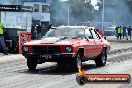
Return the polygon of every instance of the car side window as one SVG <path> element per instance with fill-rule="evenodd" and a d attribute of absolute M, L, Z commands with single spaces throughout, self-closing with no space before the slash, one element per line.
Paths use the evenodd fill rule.
<path fill-rule="evenodd" d="M 93 29 L 91 29 L 92 34 L 94 39 L 99 40 L 100 39 L 98 35 L 97 35 Z"/>
<path fill-rule="evenodd" d="M 101 38 L 96 30 L 94 30 L 95 33 L 100 40 Z"/>
<path fill-rule="evenodd" d="M 87 39 L 93 39 L 93 37 L 89 29 L 85 29 L 85 35 Z"/>

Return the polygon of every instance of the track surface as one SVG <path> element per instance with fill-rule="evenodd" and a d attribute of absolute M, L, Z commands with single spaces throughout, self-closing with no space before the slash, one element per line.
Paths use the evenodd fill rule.
<path fill-rule="evenodd" d="M 81 88 L 119 88 L 132 88 L 132 84 L 131 83 L 129 84 L 86 84 L 83 86 L 78 85 L 76 82 L 76 72 L 72 72 L 70 68 L 66 68 L 64 69 L 60 68 L 55 64 L 57 63 L 45 63 L 37 67 L 37 70 L 33 71 L 29 71 L 26 65 L 26 61 L 24 57 L 21 57 L 23 59 L 17 60 L 19 57 L 20 56 L 14 55 L 16 56 L 11 55 L 13 56 L 8 56 L 8 58 L 13 58 L 16 60 L 14 61 L 1 62 L 0 65 L 0 88 Z M 128 74 L 132 75 L 132 52 L 130 47 L 129 49 L 125 50 L 123 50 L 119 53 L 120 50 L 112 51 L 109 54 L 108 61 L 105 67 L 96 67 L 94 62 L 93 61 L 89 61 L 85 63 L 83 63 L 83 67 L 86 71 L 86 73 L 93 74 L 117 74 L 121 73 L 124 74 Z M 2 58 L 1 56 L 0 58 Z"/>

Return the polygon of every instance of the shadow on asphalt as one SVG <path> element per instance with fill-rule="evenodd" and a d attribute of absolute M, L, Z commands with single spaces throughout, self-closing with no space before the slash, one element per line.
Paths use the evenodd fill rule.
<path fill-rule="evenodd" d="M 67 66 L 68 67 L 60 67 L 56 65 L 52 65 L 54 66 L 45 67 L 37 68 L 36 70 L 32 70 L 32 71 L 28 69 L 20 70 L 19 73 L 30 74 L 34 74 L 47 75 L 69 75 L 77 73 L 79 71 L 76 71 L 71 68 Z M 96 67 L 95 64 L 83 64 L 83 68 L 86 72 L 87 71 L 91 69 L 96 69 L 101 67 Z"/>

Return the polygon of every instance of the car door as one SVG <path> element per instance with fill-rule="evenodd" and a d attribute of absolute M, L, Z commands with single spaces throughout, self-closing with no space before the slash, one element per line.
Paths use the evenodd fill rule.
<path fill-rule="evenodd" d="M 86 36 L 85 41 L 86 45 L 85 50 L 85 55 L 87 58 L 91 58 L 95 55 L 93 54 L 95 51 L 95 43 L 92 35 L 89 29 L 85 29 L 85 38 Z"/>
<path fill-rule="evenodd" d="M 96 31 L 95 30 L 91 30 L 95 44 L 95 50 L 94 54 L 95 56 L 99 55 L 102 51 L 103 47 L 103 43 L 100 37 Z"/>

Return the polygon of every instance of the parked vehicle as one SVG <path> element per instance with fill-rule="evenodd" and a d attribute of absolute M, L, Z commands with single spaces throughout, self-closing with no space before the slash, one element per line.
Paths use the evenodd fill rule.
<path fill-rule="evenodd" d="M 40 64 L 46 62 L 58 62 L 56 63 L 60 66 L 68 64 L 69 65 L 75 68 L 82 65 L 82 62 L 84 62 L 88 60 L 94 60 L 97 66 L 103 66 L 106 64 L 107 56 L 107 52 L 109 51 L 110 47 L 110 45 L 108 41 L 101 37 L 99 33 L 95 30 L 90 28 L 90 29 L 84 26 L 61 26 L 54 29 L 50 29 L 46 34 L 41 40 L 35 40 L 24 44 L 22 48 L 22 53 L 27 59 L 27 65 L 30 70 L 32 70 L 36 68 L 37 64 Z"/>
<path fill-rule="evenodd" d="M 104 31 L 104 35 L 107 36 L 116 36 L 116 32 L 115 27 L 107 27 Z"/>

